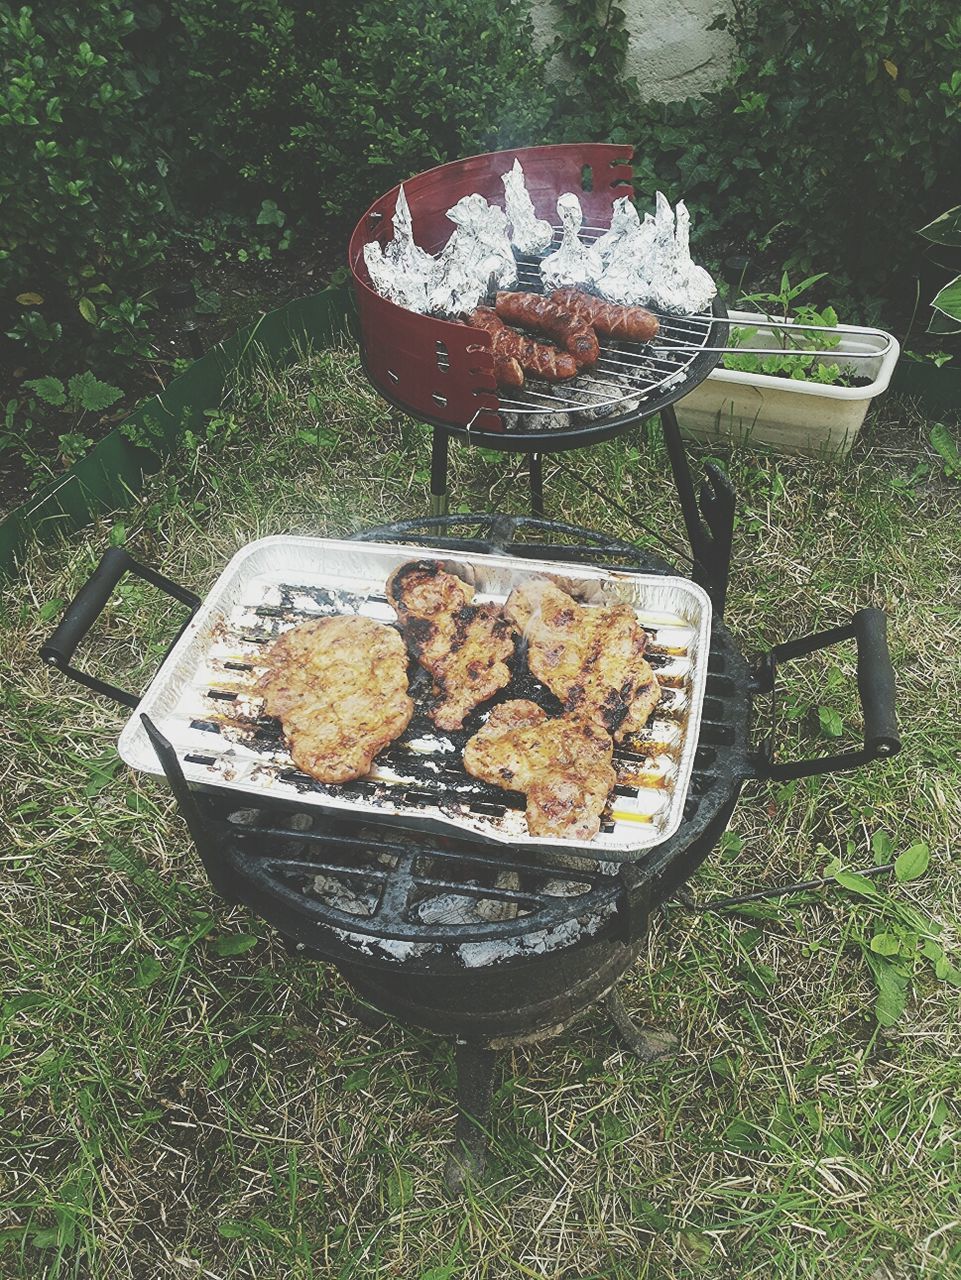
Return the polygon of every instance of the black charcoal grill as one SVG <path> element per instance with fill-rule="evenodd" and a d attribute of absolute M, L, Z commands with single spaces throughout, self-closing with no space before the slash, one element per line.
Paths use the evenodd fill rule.
<path fill-rule="evenodd" d="M 141 717 L 213 886 L 227 902 L 240 902 L 276 927 L 292 949 L 333 962 L 363 999 L 389 1015 L 453 1038 L 457 1046 L 459 1121 L 446 1179 L 452 1188 L 483 1168 L 495 1052 L 504 1046 L 553 1034 L 601 997 L 632 1050 L 653 1057 L 663 1044 L 634 1025 L 614 985 L 636 958 L 651 913 L 694 873 L 723 834 L 745 779 L 796 777 L 848 768 L 898 751 L 893 675 L 886 644 L 884 615 L 878 609 L 863 609 L 842 626 L 776 647 L 752 662 L 743 655 L 722 619 L 733 524 L 733 494 L 720 472 L 712 471 L 697 500 L 676 426 L 669 417 L 663 425 L 692 548 L 693 575 L 714 599 L 706 691 L 693 770 L 679 831 L 632 862 L 604 862 L 590 856 L 506 848 L 467 838 L 421 834 L 328 814 L 292 800 L 211 793 L 187 784 L 186 761 L 148 716 Z M 860 750 L 815 760 L 775 761 L 772 739 L 752 747 L 750 724 L 754 696 L 773 693 L 778 664 L 853 638 L 858 646 L 858 681 L 864 717 L 864 744 Z M 506 552 L 517 556 L 613 567 L 627 573 L 675 574 L 662 557 L 596 532 L 535 518 L 478 515 L 408 521 L 365 531 L 358 539 L 433 547 L 441 554 Z M 72 655 L 125 571 L 134 572 L 195 610 L 200 598 L 111 548 L 41 652 L 44 659 L 75 679 L 134 708 L 140 699 L 72 667 Z"/>

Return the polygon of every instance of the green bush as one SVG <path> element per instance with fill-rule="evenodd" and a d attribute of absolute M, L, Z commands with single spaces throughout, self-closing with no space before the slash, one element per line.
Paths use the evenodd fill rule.
<path fill-rule="evenodd" d="M 476 152 L 549 139 L 553 97 L 545 86 L 543 60 L 532 52 L 532 32 L 526 5 L 515 0 L 397 0 L 386 6 L 378 0 L 328 6 L 272 0 L 176 0 L 180 57 L 189 70 L 178 110 L 187 110 L 194 154 L 203 157 L 201 168 L 236 192 L 249 188 L 251 202 L 270 193 L 290 212 L 307 217 L 357 215 L 386 186 L 435 163 Z"/>
<path fill-rule="evenodd" d="M 0 197 L 5 208 L 0 243 L 0 303 L 4 330 L 19 346 L 14 359 L 44 373 L 70 371 L 80 360 L 109 368 L 132 354 L 148 355 L 151 267 L 159 259 L 250 237 L 263 257 L 288 243 L 294 223 L 306 234 L 320 218 L 357 216 L 382 188 L 424 167 L 470 152 L 548 139 L 552 99 L 532 39 L 526 0 L 398 0 L 394 3 L 299 0 L 176 0 L 129 9 L 120 0 L 99 0 L 87 6 L 51 5 L 0 12 Z"/>
<path fill-rule="evenodd" d="M 88 347 L 126 355 L 143 351 L 146 301 L 142 296 L 146 271 L 163 250 L 163 226 L 167 213 L 162 177 L 164 159 L 149 131 L 147 98 L 154 86 L 127 46 L 138 26 L 135 17 L 119 0 L 102 0 L 82 17 L 75 6 L 55 5 L 0 15 L 0 61 L 4 74 L 0 97 L 0 301 L 4 331 L 24 348 L 28 359 L 39 354 L 52 360 L 66 345 L 76 353 Z"/>

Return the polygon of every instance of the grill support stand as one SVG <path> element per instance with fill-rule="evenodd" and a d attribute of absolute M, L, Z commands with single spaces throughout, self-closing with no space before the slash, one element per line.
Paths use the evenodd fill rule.
<path fill-rule="evenodd" d="M 451 1196 L 459 1196 L 468 1181 L 481 1179 L 485 1171 L 493 1092 L 493 1074 L 497 1056 L 494 1050 L 471 1043 L 458 1042 L 455 1047 L 455 1062 L 457 1078 L 457 1116 L 453 1149 L 448 1158 L 444 1176 L 445 1188 Z"/>
<path fill-rule="evenodd" d="M 736 496 L 728 478 L 715 464 L 705 464 L 706 477 L 698 491 L 695 486 L 673 405 L 669 404 L 658 410 L 664 439 L 691 549 L 695 580 L 708 591 L 719 617 L 723 616 L 731 559 Z M 431 518 L 447 516 L 449 511 L 448 466 L 450 431 L 435 425 L 432 434 L 429 514 Z M 528 460 L 531 516 L 536 519 L 545 519 L 543 475 L 543 455 L 558 451 L 551 443 L 550 433 L 545 433 L 538 447 L 523 450 Z M 635 425 L 646 424 L 650 415 L 644 414 L 619 429 L 621 435 Z M 572 446 L 563 442 L 558 448 L 565 450 Z M 578 478 L 572 469 L 568 474 Z"/>
<path fill-rule="evenodd" d="M 605 1004 L 613 1022 L 624 1043 L 625 1047 L 643 1063 L 648 1063 L 674 1056 L 679 1043 L 677 1039 L 672 1033 L 644 1028 L 637 1025 L 631 1016 L 616 985 L 610 990 L 605 998 Z"/>
<path fill-rule="evenodd" d="M 434 427 L 432 438 L 430 498 L 429 514 L 432 518 L 447 516 L 449 507 L 449 500 L 447 483 L 448 465 L 449 433 L 441 427 Z"/>

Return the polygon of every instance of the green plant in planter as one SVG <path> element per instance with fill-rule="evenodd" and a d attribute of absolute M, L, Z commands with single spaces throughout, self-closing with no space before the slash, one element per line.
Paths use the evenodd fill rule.
<path fill-rule="evenodd" d="M 931 303 L 934 313 L 928 328 L 929 332 L 940 334 L 961 334 L 961 274 L 957 274 L 949 283 L 942 287 Z M 952 250 L 961 248 L 961 204 L 947 211 L 921 229 L 919 233 L 932 243 Z"/>
<path fill-rule="evenodd" d="M 859 375 L 852 366 L 822 362 L 822 352 L 840 345 L 840 334 L 812 333 L 774 328 L 778 346 L 769 357 L 750 353 L 725 355 L 722 362 L 726 369 L 750 373 L 763 374 L 828 385 L 851 386 Z M 838 325 L 837 313 L 831 305 L 819 310 L 809 304 L 795 305 L 797 299 L 825 277 L 826 273 L 813 275 L 792 286 L 787 272 L 783 271 L 779 291 L 744 295 L 739 300 L 739 307 L 753 307 L 773 319 L 792 319 L 799 323 L 831 328 Z M 729 340 L 732 346 L 752 346 L 760 330 L 755 326 L 734 326 Z"/>

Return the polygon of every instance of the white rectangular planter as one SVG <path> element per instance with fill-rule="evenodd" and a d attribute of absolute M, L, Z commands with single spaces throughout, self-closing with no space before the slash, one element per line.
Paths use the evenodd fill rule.
<path fill-rule="evenodd" d="M 898 341 L 884 331 L 837 325 L 842 342 L 820 359 L 825 363 L 844 363 L 845 352 L 878 353 L 849 362 L 860 374 L 871 379 L 870 385 L 859 387 L 830 386 L 768 375 L 716 368 L 708 378 L 675 405 L 681 430 L 702 439 L 733 438 L 746 443 L 762 444 L 786 453 L 845 455 L 853 445 L 872 400 L 887 388 L 900 352 Z M 780 349 L 775 335 L 776 324 L 760 313 L 732 311 L 728 314 L 733 323 L 759 329 L 750 346 Z"/>

